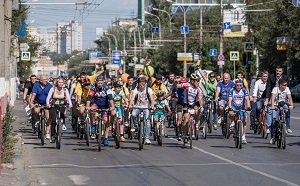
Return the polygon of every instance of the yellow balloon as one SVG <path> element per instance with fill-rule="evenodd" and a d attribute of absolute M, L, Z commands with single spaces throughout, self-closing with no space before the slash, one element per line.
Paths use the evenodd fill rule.
<path fill-rule="evenodd" d="M 152 66 L 148 66 L 149 71 L 151 76 L 155 75 L 154 74 L 154 68 Z M 147 71 L 145 66 L 144 71 L 144 72 L 147 76 Z"/>

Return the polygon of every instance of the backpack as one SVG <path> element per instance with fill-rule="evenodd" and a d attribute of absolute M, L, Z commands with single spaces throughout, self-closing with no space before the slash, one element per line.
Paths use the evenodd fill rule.
<path fill-rule="evenodd" d="M 150 96 L 148 91 L 149 87 L 146 86 L 146 90 L 147 100 L 148 98 L 150 105 L 151 103 L 151 101 Z M 135 104 L 137 100 L 137 95 L 135 95 L 134 102 Z M 136 87 L 137 90 L 140 91 L 139 88 L 140 87 Z"/>

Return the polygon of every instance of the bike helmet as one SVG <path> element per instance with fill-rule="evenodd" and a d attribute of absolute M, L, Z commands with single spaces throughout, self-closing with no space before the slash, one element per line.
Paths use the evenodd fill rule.
<path fill-rule="evenodd" d="M 190 75 L 190 79 L 192 80 L 196 80 L 199 81 L 200 79 L 200 78 L 197 74 L 193 73 Z"/>
<path fill-rule="evenodd" d="M 188 80 L 184 77 L 180 77 L 180 83 L 186 83 L 187 81 Z"/>
<path fill-rule="evenodd" d="M 123 86 L 122 82 L 118 81 L 117 81 L 113 83 L 113 87 L 116 87 L 114 88 L 119 87 Z"/>
<path fill-rule="evenodd" d="M 164 91 L 160 91 L 160 89 L 156 94 L 157 97 L 160 97 L 164 96 Z"/>
<path fill-rule="evenodd" d="M 104 77 L 102 75 L 99 75 L 99 77 L 98 75 L 96 79 L 97 83 L 99 81 L 104 81 Z"/>
<path fill-rule="evenodd" d="M 239 78 L 235 80 L 235 83 L 243 83 L 243 80 L 240 78 Z"/>

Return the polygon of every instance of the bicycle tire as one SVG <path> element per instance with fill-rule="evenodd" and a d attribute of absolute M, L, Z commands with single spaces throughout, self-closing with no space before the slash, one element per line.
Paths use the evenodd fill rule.
<path fill-rule="evenodd" d="M 226 138 L 229 139 L 230 135 L 230 119 L 228 117 L 228 115 L 224 117 L 226 117 L 226 123 L 225 121 L 226 125 Z"/>
<path fill-rule="evenodd" d="M 158 141 L 157 137 L 158 138 L 159 129 L 158 128 L 159 124 L 158 126 L 159 123 L 158 123 L 155 125 L 153 137 L 153 141 Z"/>
<path fill-rule="evenodd" d="M 115 128 L 116 126 L 115 132 L 115 136 L 116 148 L 120 148 L 120 124 L 118 120 L 117 120 L 116 124 Z"/>
<path fill-rule="evenodd" d="M 240 150 L 242 147 L 242 142 L 243 128 L 243 122 L 241 121 L 238 122 L 239 132 L 238 131 L 239 135 L 239 146 L 238 146 Z"/>
<path fill-rule="evenodd" d="M 253 127 L 253 133 L 256 134 L 258 133 L 258 123 L 256 121 Z"/>
<path fill-rule="evenodd" d="M 59 117 L 57 120 L 58 121 L 56 127 L 56 133 L 57 131 L 56 138 L 56 148 L 59 149 L 61 148 L 61 139 L 62 131 L 61 133 L 62 129 L 62 125 Z"/>
<path fill-rule="evenodd" d="M 102 141 L 102 120 L 99 120 L 98 118 L 98 140 L 97 138 L 98 142 L 98 150 L 99 152 L 103 149 L 101 149 Z"/>
<path fill-rule="evenodd" d="M 282 123 L 282 140 L 281 144 L 282 142 L 281 146 L 282 144 L 282 149 L 286 149 L 286 133 L 287 135 L 286 130 L 286 123 L 284 123 L 286 122 Z"/>
<path fill-rule="evenodd" d="M 31 115 L 31 119 L 30 120 L 32 126 L 33 132 L 34 135 L 36 133 L 35 120 L 33 115 Z"/>
<path fill-rule="evenodd" d="M 91 126 L 90 121 L 87 117 L 85 124 L 85 133 L 84 131 L 86 141 L 86 145 L 89 146 L 90 144 L 90 136 Z"/>
<path fill-rule="evenodd" d="M 139 150 L 141 151 L 143 148 L 143 124 L 144 123 L 140 122 L 139 129 Z"/>
<path fill-rule="evenodd" d="M 38 139 L 41 139 L 41 130 L 40 125 L 41 127 L 40 122 L 38 122 L 37 125 L 37 131 Z M 40 121 L 41 121 L 41 120 L 40 119 Z"/>
<path fill-rule="evenodd" d="M 238 148 L 239 144 L 239 137 L 238 132 L 239 130 L 237 122 L 235 122 L 234 129 L 234 135 L 235 147 Z"/>
<path fill-rule="evenodd" d="M 195 120 L 193 124 L 195 125 L 194 136 L 195 134 L 195 140 L 199 140 L 199 127 L 197 128 L 196 129 Z"/>
<path fill-rule="evenodd" d="M 276 129 L 277 137 L 277 147 L 280 148 L 281 148 L 282 136 L 282 125 L 281 127 L 282 123 L 279 121 L 281 123 L 277 123 Z"/>
<path fill-rule="evenodd" d="M 161 146 L 162 146 L 162 132 L 163 128 L 161 123 L 159 123 L 159 130 L 158 141 L 158 145 Z"/>
<path fill-rule="evenodd" d="M 189 124 L 189 141 L 190 149 L 192 149 L 192 143 L 193 139 L 192 138 L 193 130 L 192 125 L 192 121 L 190 121 Z"/>
<path fill-rule="evenodd" d="M 45 141 L 45 119 L 43 115 L 41 118 L 41 123 L 40 121 L 41 125 L 40 123 L 41 131 L 41 139 L 40 137 L 41 141 L 41 145 L 44 145 Z"/>
<path fill-rule="evenodd" d="M 208 127 L 208 133 L 212 133 L 213 121 L 213 117 L 212 112 L 213 111 L 209 110 L 209 116 L 208 117 L 209 119 L 208 122 L 209 120 L 208 124 L 209 122 Z"/>
<path fill-rule="evenodd" d="M 206 139 L 207 137 L 208 129 L 208 125 L 206 120 L 204 121 L 203 130 L 202 128 L 203 132 L 203 139 Z"/>

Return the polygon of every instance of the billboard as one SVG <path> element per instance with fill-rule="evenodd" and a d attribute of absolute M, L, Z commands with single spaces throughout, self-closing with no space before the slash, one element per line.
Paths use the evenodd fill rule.
<path fill-rule="evenodd" d="M 89 63 L 92 64 L 102 64 L 103 62 L 103 60 L 101 58 L 103 54 L 102 55 L 102 51 L 92 51 L 90 52 L 89 53 Z"/>
<path fill-rule="evenodd" d="M 245 35 L 248 31 L 248 25 L 245 25 L 245 21 L 246 17 L 244 11 L 243 13 L 242 9 L 236 10 L 238 9 L 225 9 L 224 12 L 223 21 L 224 37 L 245 37 Z"/>

